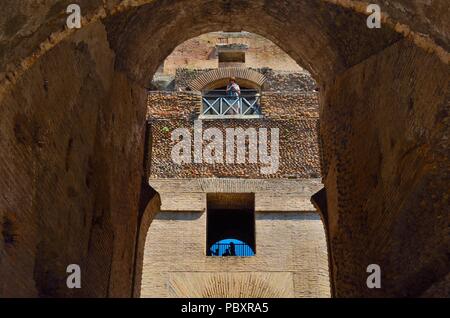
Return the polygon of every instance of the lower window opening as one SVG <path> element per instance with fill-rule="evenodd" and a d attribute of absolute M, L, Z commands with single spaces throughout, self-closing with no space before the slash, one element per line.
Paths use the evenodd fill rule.
<path fill-rule="evenodd" d="M 216 193 L 212 194 L 207 194 L 207 247 L 206 256 L 224 257 L 228 256 L 247 257 L 256 255 L 255 242 L 255 228 L 254 203 L 255 199 L 254 194 L 244 193 Z"/>

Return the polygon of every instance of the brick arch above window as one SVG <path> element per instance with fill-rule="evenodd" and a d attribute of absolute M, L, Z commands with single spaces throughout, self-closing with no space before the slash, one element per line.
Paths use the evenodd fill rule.
<path fill-rule="evenodd" d="M 218 87 L 225 86 L 228 82 L 229 78 L 235 77 L 239 85 L 247 87 L 261 88 L 265 81 L 266 81 L 266 77 L 262 74 L 254 70 L 246 68 L 218 68 L 220 69 L 215 69 L 202 74 L 192 81 L 189 85 L 190 89 L 197 91 L 201 91 L 207 89 L 213 89 Z"/>

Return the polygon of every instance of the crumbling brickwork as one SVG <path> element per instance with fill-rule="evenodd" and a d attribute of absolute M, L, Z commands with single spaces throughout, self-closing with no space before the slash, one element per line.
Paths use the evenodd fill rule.
<path fill-rule="evenodd" d="M 267 78 L 262 88 L 265 91 L 313 92 L 317 89 L 317 84 L 310 74 L 304 71 L 303 72 L 289 71 L 279 71 L 268 68 L 259 68 L 254 70 L 262 74 Z M 173 79 L 173 83 L 175 90 L 186 90 L 192 81 L 201 75 L 212 70 L 210 69 L 196 69 L 178 68 Z"/>
<path fill-rule="evenodd" d="M 279 70 L 294 71 L 292 70 L 301 71 L 301 67 L 287 54 L 271 41 L 257 34 L 246 32 L 235 32 L 231 33 L 217 32 L 210 32 L 188 40 L 177 47 L 167 58 L 164 63 L 164 74 L 175 74 L 178 68 L 193 69 L 198 69 L 215 68 L 219 67 L 218 54 L 216 47 L 217 44 L 243 44 L 248 46 L 245 61 L 247 67 L 258 68 L 264 66 Z"/>
<path fill-rule="evenodd" d="M 177 164 L 172 160 L 171 153 L 173 148 L 178 141 L 172 141 L 172 132 L 178 128 L 188 128 L 193 137 L 193 123 L 198 117 L 201 104 L 201 95 L 179 92 L 150 92 L 148 99 L 148 117 L 151 131 L 152 145 L 152 157 L 150 167 L 149 176 L 153 178 L 225 177 L 262 178 L 316 178 L 320 176 L 318 143 L 317 137 L 318 127 L 318 107 L 317 94 L 289 93 L 278 93 L 272 92 L 264 93 L 261 102 L 262 112 L 264 117 L 260 119 L 231 119 L 201 120 L 203 130 L 210 128 L 219 128 L 225 138 L 227 128 L 233 128 L 254 129 L 258 131 L 262 128 L 268 128 L 269 150 L 271 143 L 271 128 L 279 129 L 279 167 L 277 172 L 272 174 L 261 173 L 262 163 L 252 164 L 247 162 L 237 164 L 218 163 L 214 164 L 202 163 Z M 251 148 L 247 147 L 246 157 L 249 153 Z"/>
<path fill-rule="evenodd" d="M 305 92 L 312 92 L 317 89 L 317 85 L 316 81 L 312 78 L 310 74 L 306 72 L 298 72 L 278 71 L 267 68 L 258 70 L 266 77 L 266 81 L 263 88 L 265 92 L 266 91 Z"/>

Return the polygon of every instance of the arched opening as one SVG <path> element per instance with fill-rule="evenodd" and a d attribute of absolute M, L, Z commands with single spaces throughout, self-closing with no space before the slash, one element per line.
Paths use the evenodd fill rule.
<path fill-rule="evenodd" d="M 163 62 L 164 67 L 154 77 L 152 86 L 156 89 L 156 82 L 162 78 L 171 77 L 171 88 L 165 87 L 149 92 L 148 117 L 152 148 L 153 157 L 149 166 L 149 182 L 161 196 L 162 206 L 154 227 L 150 227 L 144 252 L 142 297 L 167 297 L 174 296 L 191 297 L 200 293 L 203 287 L 194 283 L 206 279 L 219 282 L 225 272 L 231 285 L 240 286 L 243 281 L 252 280 L 252 271 L 264 276 L 269 290 L 285 290 L 285 297 L 330 297 L 327 251 L 323 224 L 309 200 L 320 182 L 319 150 L 317 133 L 319 102 L 314 79 L 274 43 L 258 35 L 243 31 L 208 33 L 181 43 Z M 194 138 L 196 134 L 206 136 L 213 131 L 219 131 L 224 140 L 230 140 L 230 130 L 234 130 L 235 146 L 211 150 L 223 154 L 212 162 L 184 162 L 173 164 L 173 152 L 178 146 L 175 134 L 180 128 L 187 129 Z M 212 68 L 212 54 L 219 42 L 233 42 L 235 46 L 246 46 L 245 61 L 240 67 L 224 65 L 219 56 L 215 57 L 216 68 Z M 268 146 L 272 158 L 276 156 L 281 167 L 274 167 L 274 171 L 266 175 L 258 169 L 265 167 L 263 150 L 265 129 L 271 134 L 279 130 L 279 139 L 270 134 Z M 258 109 L 253 112 L 247 111 L 246 106 L 256 104 L 251 100 L 258 94 Z M 231 78 L 240 90 L 236 95 L 230 94 Z M 247 290 L 246 297 L 258 297 L 259 290 Z M 161 244 L 164 234 L 173 232 L 173 238 Z M 221 295 L 228 297 L 235 292 L 230 291 Z M 231 150 L 237 155 L 224 156 Z M 204 126 L 203 132 L 195 126 Z M 207 153 L 206 147 L 198 153 Z M 274 150 L 279 142 L 278 153 Z M 198 217 L 189 217 L 195 212 Z M 176 289 L 183 284 L 183 290 Z"/>
<path fill-rule="evenodd" d="M 446 211 L 449 203 L 443 193 L 448 187 L 448 156 L 445 136 L 448 132 L 448 28 L 439 3 L 417 5 L 413 2 L 394 1 L 397 5 L 382 7 L 385 12 L 382 29 L 368 29 L 362 1 L 245 1 L 234 7 L 227 1 L 192 1 L 137 1 L 126 5 L 113 1 L 106 7 L 86 6 L 85 27 L 77 32 L 62 29 L 64 17 L 57 7 L 39 15 L 35 24 L 23 24 L 18 29 L 2 29 L 3 38 L 11 47 L 1 53 L 1 102 L 4 113 L 1 117 L 4 194 L 1 198 L 4 239 L 1 246 L 7 256 L 1 266 L 3 281 L 1 295 L 18 296 L 132 296 L 138 222 L 141 218 L 140 199 L 145 207 L 144 166 L 146 84 L 165 58 L 178 44 L 197 35 L 216 30 L 247 30 L 263 35 L 277 44 L 317 79 L 321 96 L 321 137 L 322 176 L 325 190 L 316 201 L 324 217 L 330 253 L 333 296 L 403 296 L 438 295 L 448 275 Z M 80 264 L 85 277 L 83 290 L 69 290 L 63 285 L 65 269 L 71 262 Z M 385 282 L 383 290 L 369 290 L 365 284 L 367 264 L 381 265 Z M 10 17 L 34 10 L 30 3 L 23 6 L 10 5 Z M 413 22 L 410 12 L 418 14 Z"/>

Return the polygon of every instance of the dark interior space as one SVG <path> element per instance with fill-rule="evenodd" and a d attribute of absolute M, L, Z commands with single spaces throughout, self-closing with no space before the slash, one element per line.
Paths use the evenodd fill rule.
<path fill-rule="evenodd" d="M 219 56 L 219 63 L 245 63 L 246 59 L 245 58 L 245 52 L 220 52 L 218 56 Z"/>
<path fill-rule="evenodd" d="M 255 197 L 253 193 L 218 193 L 216 194 L 207 194 L 207 255 L 212 257 L 211 248 L 212 245 L 222 240 L 229 239 L 235 239 L 243 242 L 250 246 L 256 254 L 255 243 L 255 218 L 254 214 L 255 206 Z"/>

